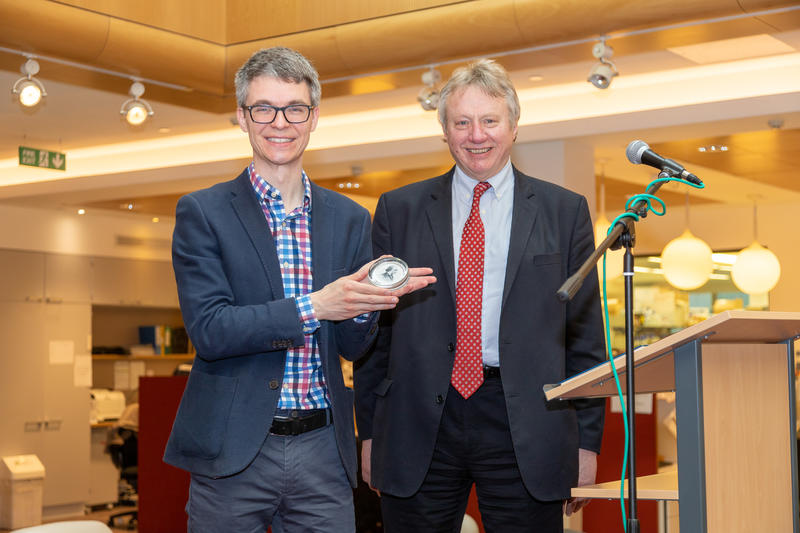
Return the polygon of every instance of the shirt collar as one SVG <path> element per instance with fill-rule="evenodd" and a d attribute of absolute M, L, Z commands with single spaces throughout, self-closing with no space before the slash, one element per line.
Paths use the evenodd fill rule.
<path fill-rule="evenodd" d="M 252 163 L 247 167 L 249 179 L 254 190 L 259 198 L 269 204 L 279 198 L 282 198 L 278 189 L 274 187 L 266 180 L 255 171 L 254 162 L 250 162 Z M 301 170 L 304 189 L 304 197 L 303 208 L 304 212 L 311 212 L 311 194 L 310 181 L 304 170 Z"/>
<path fill-rule="evenodd" d="M 492 187 L 484 194 L 492 193 L 499 199 L 513 191 L 513 172 L 510 158 L 505 166 L 495 175 L 486 180 Z M 455 200 L 462 202 L 471 203 L 474 189 L 478 181 L 466 175 L 457 164 L 456 164 L 453 180 L 453 195 Z"/>

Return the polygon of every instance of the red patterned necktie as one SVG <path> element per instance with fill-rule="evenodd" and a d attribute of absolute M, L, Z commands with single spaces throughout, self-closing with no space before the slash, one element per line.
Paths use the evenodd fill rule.
<path fill-rule="evenodd" d="M 471 210 L 463 230 L 460 246 L 456 292 L 457 336 L 456 353 L 451 382 L 454 388 L 465 398 L 469 398 L 483 383 L 481 332 L 482 296 L 484 265 L 484 228 L 480 217 L 479 208 L 481 195 L 492 185 L 486 182 L 479 182 L 474 189 Z"/>

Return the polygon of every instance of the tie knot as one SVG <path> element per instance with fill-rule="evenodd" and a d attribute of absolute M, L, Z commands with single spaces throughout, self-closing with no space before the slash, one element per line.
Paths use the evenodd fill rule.
<path fill-rule="evenodd" d="M 487 182 L 480 182 L 474 187 L 473 194 L 473 201 L 480 198 L 484 192 L 492 186 Z"/>

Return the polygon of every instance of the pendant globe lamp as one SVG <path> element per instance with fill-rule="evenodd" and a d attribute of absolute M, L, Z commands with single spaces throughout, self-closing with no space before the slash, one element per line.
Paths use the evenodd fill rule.
<path fill-rule="evenodd" d="M 689 229 L 689 197 L 687 192 L 686 199 L 686 228 L 683 234 L 669 242 L 661 253 L 661 264 L 665 279 L 671 285 L 682 290 L 691 290 L 699 288 L 707 282 L 713 270 L 712 250 L 704 241 L 694 236 Z"/>
<path fill-rule="evenodd" d="M 607 219 L 605 209 L 605 177 L 603 168 L 600 177 L 600 208 L 598 216 L 594 226 L 595 230 L 595 243 L 597 247 L 606 237 L 610 227 L 610 221 Z M 606 280 L 612 280 L 622 275 L 623 267 L 624 247 L 617 250 L 607 250 L 606 255 Z M 601 280 L 601 287 L 603 274 L 602 265 L 602 261 L 598 265 L 598 274 Z"/>
<path fill-rule="evenodd" d="M 753 213 L 754 239 L 752 243 L 737 254 L 736 261 L 732 267 L 731 276 L 736 287 L 743 292 L 749 294 L 764 294 L 773 289 L 779 280 L 781 270 L 779 260 L 774 253 L 758 243 L 757 234 L 757 207 L 754 201 Z"/>

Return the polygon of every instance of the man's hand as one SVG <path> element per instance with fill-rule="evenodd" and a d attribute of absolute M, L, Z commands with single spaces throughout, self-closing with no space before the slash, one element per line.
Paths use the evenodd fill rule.
<path fill-rule="evenodd" d="M 437 281 L 430 268 L 409 268 L 409 278 L 407 284 L 399 289 L 391 290 L 376 287 L 365 280 L 372 262 L 366 264 L 353 274 L 339 278 L 321 289 L 310 294 L 311 301 L 318 320 L 346 320 L 369 312 L 390 309 L 395 307 L 401 296 L 422 288 Z"/>
<path fill-rule="evenodd" d="M 362 440 L 361 459 L 361 469 L 363 481 L 373 490 L 379 494 L 381 493 L 371 485 L 371 449 L 372 439 Z"/>
<path fill-rule="evenodd" d="M 590 485 L 595 483 L 597 468 L 597 453 L 583 449 L 579 449 L 579 471 L 578 486 Z M 568 516 L 586 506 L 590 501 L 590 499 L 584 498 L 571 498 L 565 501 L 564 508 L 564 513 Z"/>

